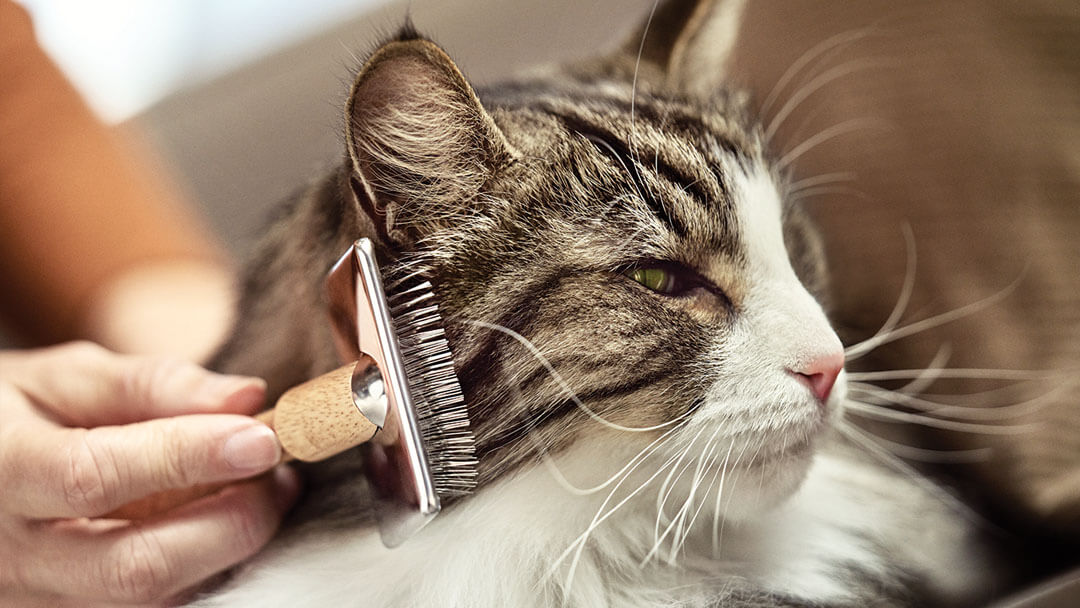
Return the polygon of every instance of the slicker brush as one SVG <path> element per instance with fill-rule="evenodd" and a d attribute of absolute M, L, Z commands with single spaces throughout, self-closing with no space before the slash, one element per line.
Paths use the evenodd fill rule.
<path fill-rule="evenodd" d="M 475 489 L 477 470 L 474 440 L 467 411 L 431 283 L 413 274 L 384 287 L 370 239 L 360 239 L 343 255 L 330 272 L 326 284 L 335 344 L 341 359 L 355 362 L 299 385 L 284 393 L 274 408 L 259 417 L 276 431 L 286 455 L 305 461 L 318 461 L 362 444 L 365 474 L 373 491 L 382 540 L 388 547 L 399 545 L 439 512 L 442 498 L 464 495 Z"/>
<path fill-rule="evenodd" d="M 340 359 L 350 363 L 287 390 L 272 408 L 256 416 L 274 430 L 282 446 L 283 460 L 319 461 L 361 445 L 364 473 L 372 490 L 382 540 L 388 548 L 401 544 L 439 512 L 442 498 L 465 495 L 475 489 L 478 463 L 467 410 L 431 283 L 414 274 L 397 280 L 385 289 L 370 240 L 360 239 L 338 260 L 327 277 L 326 290 L 335 345 Z M 195 489 L 152 496 L 114 512 L 115 517 L 137 518 L 207 493 L 214 488 Z"/>

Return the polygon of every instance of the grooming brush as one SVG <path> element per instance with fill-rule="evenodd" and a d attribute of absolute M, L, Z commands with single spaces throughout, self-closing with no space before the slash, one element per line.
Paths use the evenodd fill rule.
<path fill-rule="evenodd" d="M 388 547 L 400 545 L 439 512 L 442 498 L 464 495 L 475 489 L 477 470 L 474 441 L 465 404 L 431 285 L 416 274 L 397 280 L 385 290 L 370 239 L 357 240 L 332 268 L 326 282 L 335 347 L 341 360 L 353 362 L 287 390 L 273 408 L 256 416 L 274 430 L 283 448 L 283 460 L 319 461 L 361 445 L 364 473 L 374 494 L 375 512 L 383 543 Z M 158 495 L 113 512 L 116 517 L 144 516 L 182 502 L 177 494 L 165 499 Z"/>
<path fill-rule="evenodd" d="M 431 284 L 414 275 L 399 279 L 385 291 L 370 239 L 357 240 L 330 270 L 326 284 L 335 343 L 340 359 L 356 362 L 290 389 L 262 419 L 276 431 L 285 453 L 306 461 L 317 461 L 362 444 L 364 471 L 373 492 L 382 540 L 388 548 L 399 545 L 440 512 L 440 497 L 461 496 L 474 489 L 477 470 L 474 441 L 466 408 Z"/>

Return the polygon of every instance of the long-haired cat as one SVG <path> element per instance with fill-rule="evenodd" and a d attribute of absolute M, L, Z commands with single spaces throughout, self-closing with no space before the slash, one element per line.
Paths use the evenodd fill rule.
<path fill-rule="evenodd" d="M 372 529 L 354 454 L 308 468 L 308 494 L 287 530 L 218 592 L 200 599 L 205 606 L 723 606 L 888 605 L 970 601 L 987 590 L 988 568 L 971 545 L 978 537 L 970 525 L 917 486 L 844 446 L 829 433 L 844 395 L 843 350 L 818 301 L 826 294 L 819 239 L 798 207 L 785 202 L 785 176 L 777 170 L 743 96 L 722 87 L 726 21 L 736 17 L 738 2 L 672 2 L 661 6 L 622 51 L 589 62 L 541 71 L 476 93 L 443 50 L 407 27 L 373 54 L 357 74 L 346 112 L 347 160 L 293 201 L 266 237 L 246 278 L 239 327 L 216 361 L 219 369 L 265 376 L 273 394 L 336 365 L 320 296 L 323 276 L 334 259 L 360 235 L 376 240 L 386 275 L 421 271 L 434 282 L 479 446 L 479 491 L 455 503 L 399 549 L 384 549 Z"/>

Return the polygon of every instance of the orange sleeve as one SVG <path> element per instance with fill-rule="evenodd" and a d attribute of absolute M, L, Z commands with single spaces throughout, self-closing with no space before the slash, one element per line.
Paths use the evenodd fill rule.
<path fill-rule="evenodd" d="M 0 0 L 0 282 L 0 316 L 18 337 L 39 344 L 84 337 L 83 316 L 95 290 L 116 275 L 142 263 L 165 258 L 207 260 L 222 256 L 207 229 L 190 213 L 182 197 L 141 150 L 102 123 L 91 112 L 74 89 L 37 44 L 28 14 L 9 0 Z"/>

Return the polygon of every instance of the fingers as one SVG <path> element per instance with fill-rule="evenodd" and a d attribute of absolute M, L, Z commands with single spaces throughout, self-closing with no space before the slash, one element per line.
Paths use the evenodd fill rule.
<path fill-rule="evenodd" d="M 122 505 L 159 491 L 243 478 L 268 470 L 280 461 L 281 449 L 276 437 L 268 427 L 249 417 L 223 414 L 182 416 L 127 425 L 84 429 L 60 429 L 49 427 L 6 428 L 0 448 L 0 510 L 36 519 L 64 517 L 91 517 L 103 515 Z"/>
<path fill-rule="evenodd" d="M 98 347 L 83 343 L 32 351 L 0 353 L 0 592 L 6 600 L 23 591 L 27 600 L 80 598 L 76 604 L 159 601 L 251 555 L 270 538 L 287 506 L 297 494 L 295 475 L 287 471 L 230 486 L 197 500 L 139 521 L 95 518 L 150 494 L 197 485 L 211 486 L 264 472 L 280 461 L 280 446 L 270 428 L 247 416 L 263 406 L 266 385 L 259 379 L 214 374 L 192 364 L 163 359 L 114 355 Z"/>
<path fill-rule="evenodd" d="M 52 524 L 46 535 L 48 550 L 37 554 L 45 567 L 28 568 L 26 584 L 33 588 L 78 596 L 90 600 L 135 603 L 149 603 L 167 598 L 252 555 L 271 538 L 285 512 L 298 494 L 299 486 L 295 473 L 287 467 L 280 467 L 272 474 L 237 484 L 151 520 L 109 525 L 104 522 L 69 521 Z"/>
<path fill-rule="evenodd" d="M 86 427 L 126 423 L 181 414 L 226 412 L 250 414 L 261 408 L 265 397 L 265 382 L 256 378 L 215 374 L 189 362 L 157 357 L 138 357 L 117 355 L 90 343 L 81 342 L 24 353 L 3 355 L 2 363 L 5 378 L 33 400 L 37 406 L 50 411 L 65 425 Z"/>

